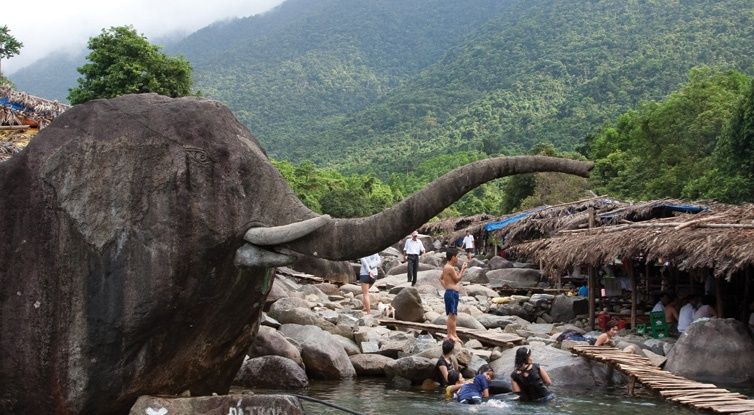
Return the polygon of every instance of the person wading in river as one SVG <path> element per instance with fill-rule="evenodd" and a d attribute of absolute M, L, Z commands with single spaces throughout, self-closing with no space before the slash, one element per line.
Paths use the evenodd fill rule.
<path fill-rule="evenodd" d="M 512 392 L 518 393 L 522 401 L 539 402 L 546 402 L 554 398 L 554 394 L 549 391 L 545 386 L 553 384 L 545 370 L 531 360 L 531 349 L 525 347 L 521 347 L 516 351 L 515 360 L 515 368 L 511 375 L 511 380 Z"/>

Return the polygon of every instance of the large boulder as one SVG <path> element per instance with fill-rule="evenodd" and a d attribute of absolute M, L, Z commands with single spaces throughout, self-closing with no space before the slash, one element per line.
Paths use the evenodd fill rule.
<path fill-rule="evenodd" d="M 487 265 L 490 270 L 513 268 L 513 263 L 504 258 L 498 256 L 494 256 L 488 261 Z"/>
<path fill-rule="evenodd" d="M 285 337 L 276 330 L 270 327 L 260 326 L 257 336 L 255 337 L 254 342 L 250 348 L 248 353 L 251 358 L 272 355 L 281 356 L 292 360 L 303 367 L 303 361 L 301 357 L 299 349 L 288 341 Z"/>
<path fill-rule="evenodd" d="M 422 301 L 417 290 L 412 287 L 407 287 L 399 292 L 392 301 L 391 304 L 395 310 L 395 318 L 399 320 L 418 322 L 423 322 L 424 310 L 422 306 Z"/>
<path fill-rule="evenodd" d="M 354 368 L 358 376 L 385 376 L 385 367 L 395 361 L 392 358 L 378 354 L 357 354 L 349 357 Z"/>
<path fill-rule="evenodd" d="M 292 388 L 304 388 L 308 386 L 308 379 L 305 370 L 292 360 L 279 356 L 264 356 L 246 360 L 235 377 L 234 384 L 247 387 L 258 387 L 281 388 L 285 389 Z M 275 374 L 275 376 L 270 376 L 270 374 Z"/>
<path fill-rule="evenodd" d="M 387 273 L 388 276 L 396 275 L 400 274 L 404 274 L 404 279 L 407 272 L 407 261 L 388 270 Z M 439 267 L 420 262 L 418 266 L 418 271 L 426 271 L 436 269 Z"/>
<path fill-rule="evenodd" d="M 295 263 L 291 266 L 294 270 L 322 278 L 326 280 L 334 282 L 347 283 L 355 281 L 357 277 L 349 262 L 345 261 L 334 261 L 308 256 L 300 256 Z"/>
<path fill-rule="evenodd" d="M 549 314 L 555 322 L 569 322 L 574 319 L 576 315 L 588 313 L 588 301 L 585 297 L 558 295 L 554 299 Z"/>
<path fill-rule="evenodd" d="M 485 284 L 490 283 L 486 275 L 487 270 L 481 267 L 474 266 L 467 269 L 462 280 L 474 284 Z"/>
<path fill-rule="evenodd" d="M 244 394 L 232 394 L 234 395 L 211 396 L 204 396 L 185 398 L 171 398 L 152 396 L 143 396 L 139 398 L 130 410 L 129 415 L 207 414 L 271 414 L 304 415 L 305 411 L 299 399 L 294 396 L 288 395 Z"/>
<path fill-rule="evenodd" d="M 355 376 L 355 371 L 342 344 L 331 334 L 315 326 L 304 326 L 296 324 L 284 324 L 280 329 L 281 333 L 302 345 L 301 353 L 307 372 L 312 378 L 325 379 L 341 379 Z"/>
<path fill-rule="evenodd" d="M 283 225 L 311 216 L 299 204 L 256 140 L 222 103 L 193 96 L 175 99 L 155 94 L 133 94 L 110 99 L 93 100 L 70 108 L 36 136 L 25 150 L 0 165 L 0 328 L 0 401 L 5 413 L 126 413 L 140 395 L 163 393 L 172 395 L 189 389 L 195 394 L 226 393 L 255 335 L 265 300 L 274 278 L 268 267 L 238 267 L 233 261 L 251 223 Z"/>
<path fill-rule="evenodd" d="M 488 271 L 486 274 L 490 287 L 495 288 L 501 287 L 522 288 L 536 287 L 541 277 L 541 273 L 537 269 L 519 268 L 507 268 Z"/>
<path fill-rule="evenodd" d="M 504 328 L 510 324 L 514 323 L 519 325 L 523 327 L 529 324 L 529 322 L 517 316 L 513 315 L 513 316 L 508 315 L 500 316 L 486 313 L 476 317 L 477 321 L 482 324 L 485 328 L 489 329 L 500 328 Z"/>
<path fill-rule="evenodd" d="M 458 327 L 462 327 L 471 329 L 484 330 L 485 326 L 483 325 L 472 316 L 469 314 L 460 312 L 457 314 L 457 318 L 456 322 Z M 434 320 L 431 324 L 442 325 L 446 325 L 447 319 L 447 315 L 441 315 Z"/>
<path fill-rule="evenodd" d="M 754 382 L 754 339 L 745 324 L 734 319 L 711 319 L 696 321 L 683 333 L 668 354 L 665 369 L 679 375 L 696 380 L 716 383 L 727 384 Z"/>
<path fill-rule="evenodd" d="M 384 368 L 385 376 L 389 379 L 396 377 L 404 378 L 409 380 L 414 384 L 420 384 L 426 379 L 433 379 L 435 376 L 435 361 L 424 357 L 412 356 L 408 356 L 393 361 L 386 364 Z"/>

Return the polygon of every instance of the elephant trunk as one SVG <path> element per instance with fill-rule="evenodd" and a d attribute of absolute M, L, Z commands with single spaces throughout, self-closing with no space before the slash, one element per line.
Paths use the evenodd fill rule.
<path fill-rule="evenodd" d="M 488 159 L 468 164 L 447 173 L 393 207 L 374 215 L 363 218 L 333 220 L 303 237 L 279 246 L 303 254 L 334 260 L 345 260 L 358 258 L 381 250 L 400 240 L 411 231 L 425 223 L 471 190 L 491 180 L 515 174 L 539 172 L 561 172 L 587 177 L 594 163 L 560 158 L 537 156 L 517 156 Z"/>

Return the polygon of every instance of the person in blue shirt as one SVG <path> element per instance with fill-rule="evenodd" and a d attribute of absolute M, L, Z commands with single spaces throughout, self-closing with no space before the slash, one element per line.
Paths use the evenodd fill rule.
<path fill-rule="evenodd" d="M 494 371 L 490 366 L 485 364 L 479 369 L 478 373 L 474 378 L 472 383 L 465 384 L 457 391 L 457 402 L 465 404 L 480 404 L 485 399 L 489 397 L 489 382 L 494 378 Z"/>

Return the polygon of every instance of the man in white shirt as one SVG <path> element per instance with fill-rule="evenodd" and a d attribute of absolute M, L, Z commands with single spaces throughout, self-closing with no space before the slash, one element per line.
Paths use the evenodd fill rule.
<path fill-rule="evenodd" d="M 677 328 L 680 334 L 684 332 L 694 320 L 694 314 L 698 306 L 700 301 L 698 296 L 695 295 L 690 297 L 687 303 L 679 310 L 678 326 Z"/>
<path fill-rule="evenodd" d="M 411 238 L 407 239 L 404 245 L 403 252 L 408 262 L 407 269 L 407 278 L 411 285 L 415 286 L 418 272 L 419 255 L 425 252 L 425 249 L 422 242 L 418 240 L 418 232 L 414 231 L 411 235 Z"/>
<path fill-rule="evenodd" d="M 470 233 L 467 229 L 463 241 L 463 245 L 465 249 L 467 256 L 467 260 L 470 260 L 472 256 L 475 247 L 474 238 Z"/>

